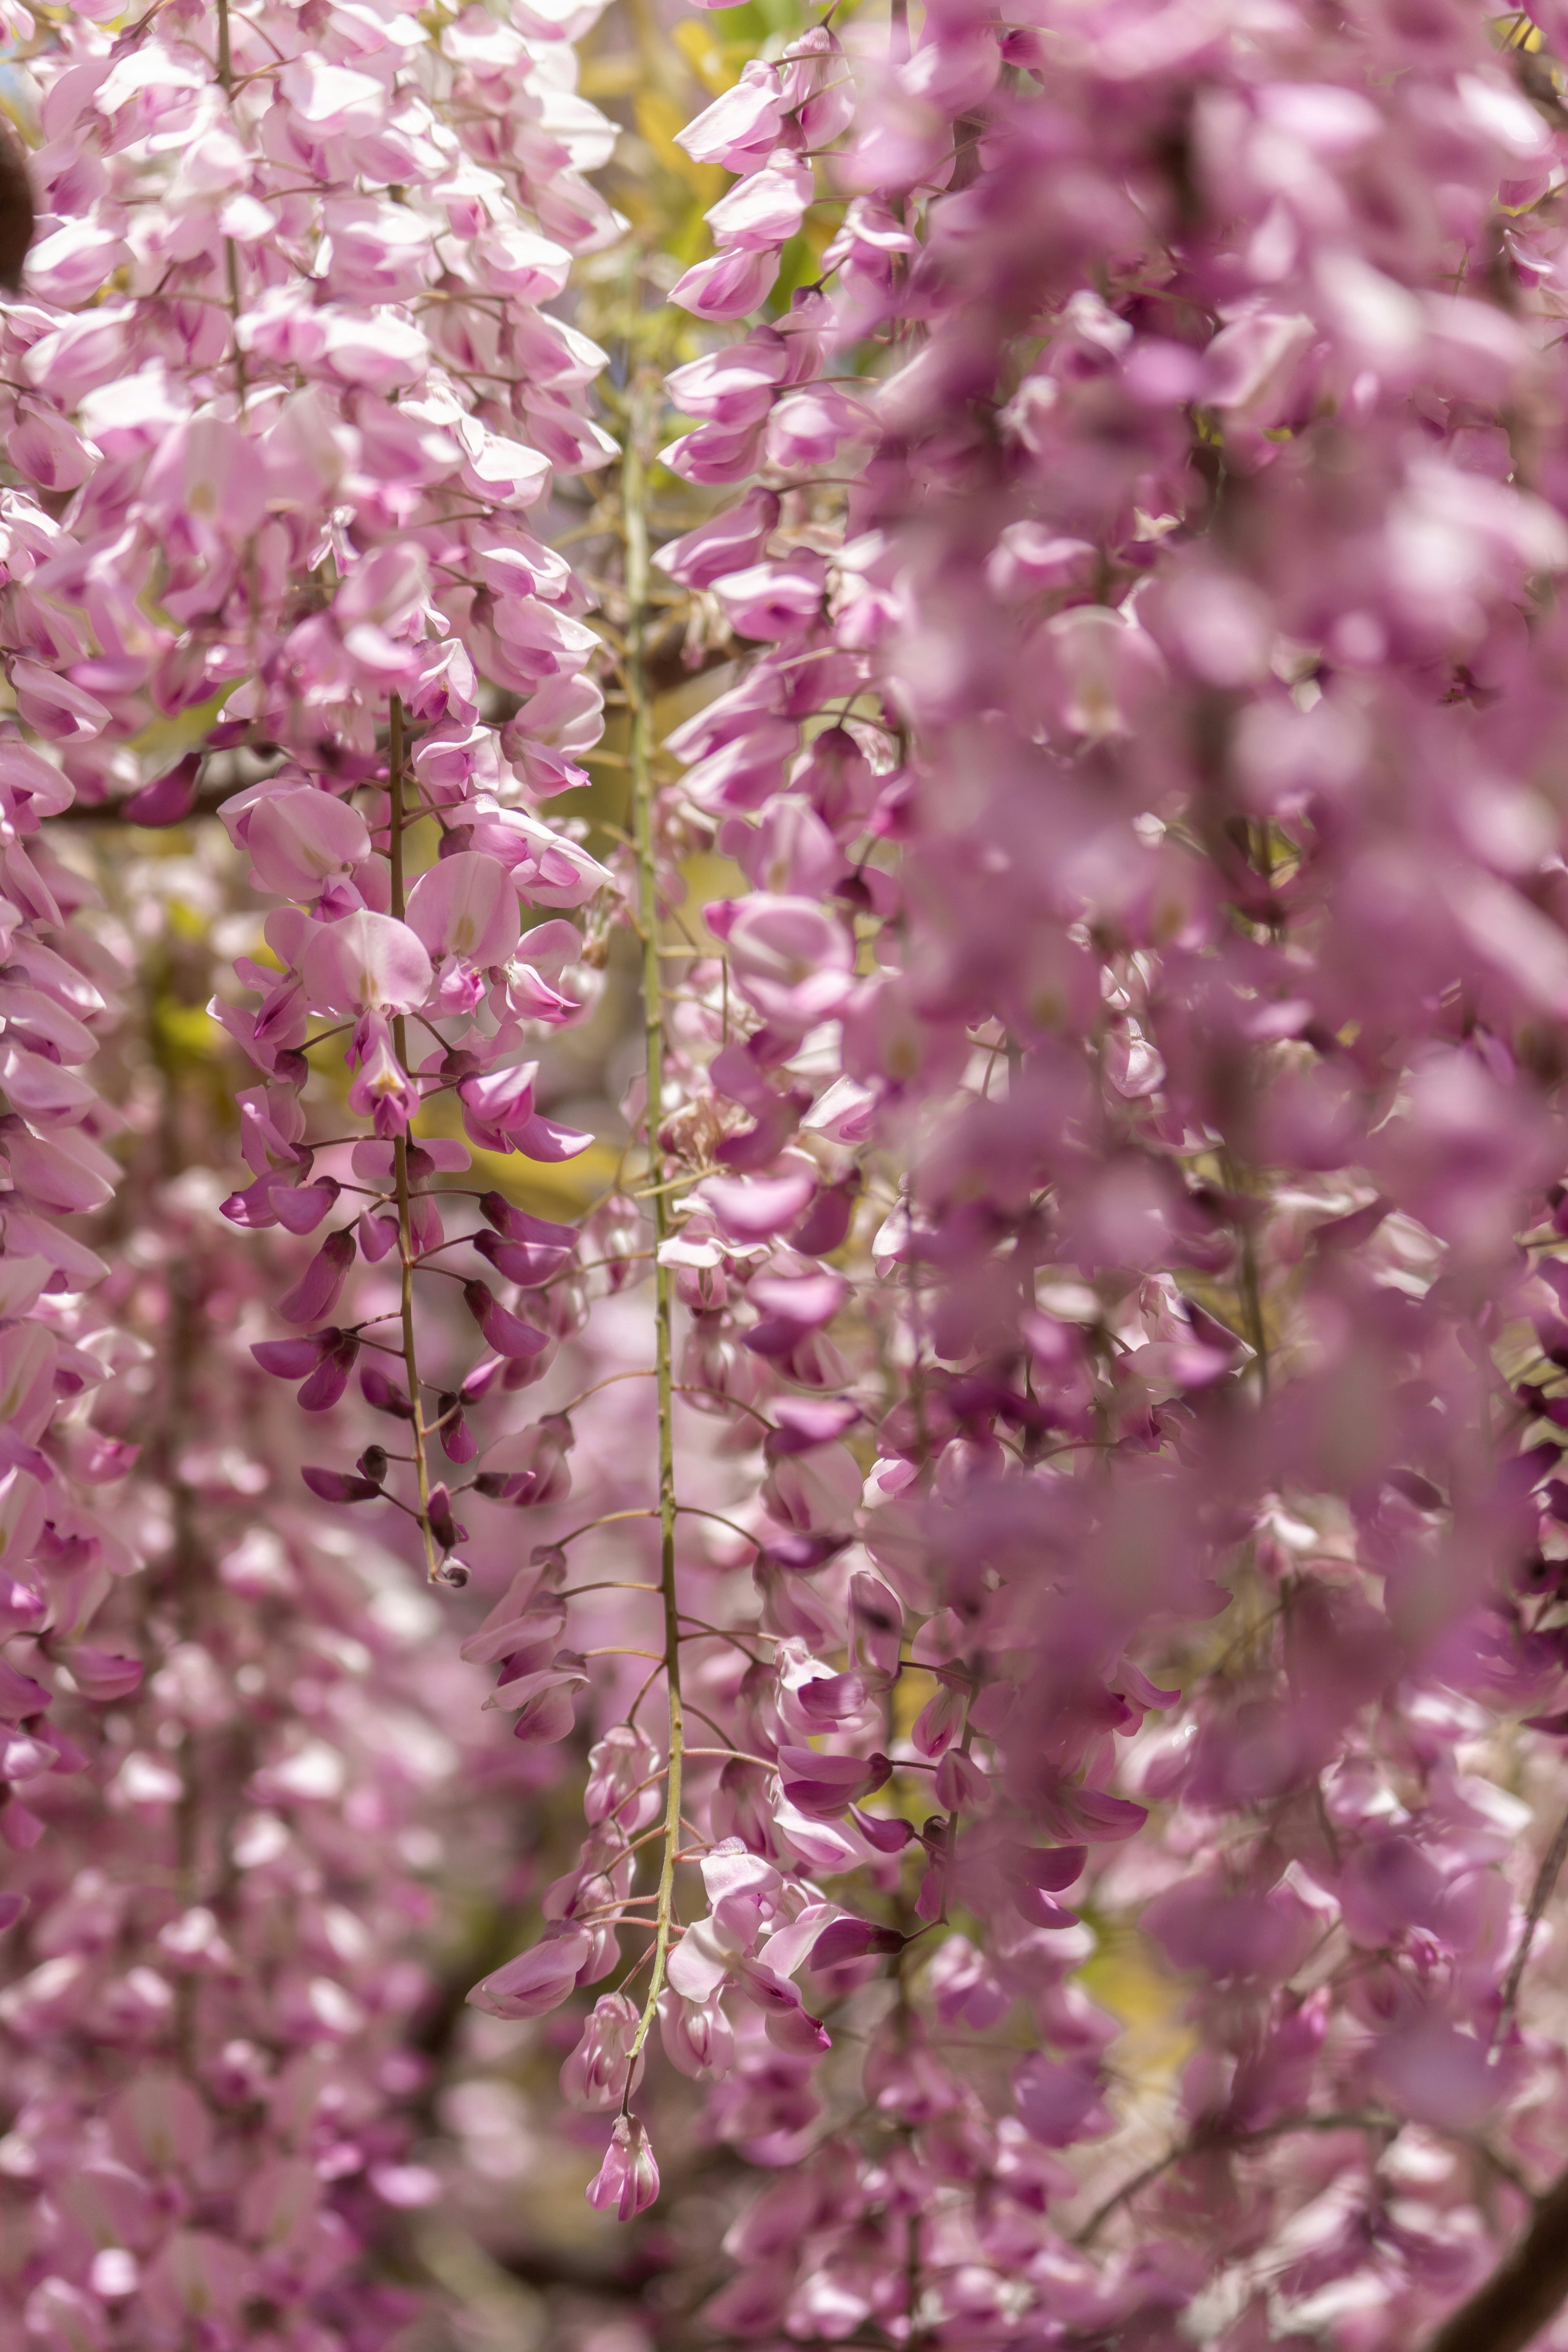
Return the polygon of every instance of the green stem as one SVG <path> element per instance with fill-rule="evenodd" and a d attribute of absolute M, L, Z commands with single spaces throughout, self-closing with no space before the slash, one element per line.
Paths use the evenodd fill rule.
<path fill-rule="evenodd" d="M 234 328 L 233 351 L 237 403 L 243 419 L 248 400 L 248 381 L 244 351 L 237 341 L 237 326 L 242 309 L 237 247 L 233 237 L 224 238 L 228 306 Z"/>
<path fill-rule="evenodd" d="M 629 710 L 629 758 L 642 939 L 648 1175 L 655 1238 L 655 1294 L 658 1500 L 664 1662 L 668 1702 L 668 1756 L 666 1815 L 651 1979 L 633 2046 L 634 2059 L 643 2047 L 656 2013 L 674 1921 L 674 1879 L 679 1836 L 684 1742 L 675 1553 L 676 1509 L 673 1443 L 672 1302 L 669 1272 L 658 1256 L 670 1226 L 659 1133 L 663 1114 L 663 1027 L 650 705 L 647 688 L 645 646 L 650 582 L 646 506 L 646 452 L 654 419 L 656 391 L 649 379 L 634 384 L 622 476 L 627 613 L 626 669 Z"/>
<path fill-rule="evenodd" d="M 193 1371 L 205 1336 L 197 1294 L 197 1273 L 188 1255 L 176 1254 L 168 1261 L 163 1344 L 167 1385 L 165 1409 L 154 1459 L 172 1502 L 171 1592 L 175 1639 L 185 1644 L 196 1639 L 204 1562 L 195 1494 L 184 1472 L 181 1456 L 198 1423 Z M 174 1811 L 175 1874 L 179 1903 L 187 1910 L 199 1900 L 203 1782 L 195 1727 L 187 1724 L 178 1752 L 181 1793 Z M 159 1130 L 160 1181 L 171 1185 L 184 1170 L 177 1097 L 179 1077 L 159 1024 L 154 1003 L 150 1042 L 161 1079 Z M 183 2071 L 193 2075 L 196 2065 L 196 1979 L 182 1970 L 175 1981 L 175 2042 Z M 166 966 L 154 983 L 154 994 L 175 992 L 174 970 Z"/>
<path fill-rule="evenodd" d="M 419 1501 L 418 1516 L 429 1579 L 436 1580 L 440 1564 L 429 1518 L 430 1485 L 425 1444 L 429 1433 L 425 1423 L 416 1344 L 413 1287 L 416 1253 L 414 1244 L 405 1135 L 394 1140 L 394 1167 L 401 1269 L 400 1311 L 404 1358 L 413 1418 L 414 1451 Z M 389 754 L 389 860 L 391 870 L 391 913 L 400 922 L 405 916 L 404 850 L 404 713 L 400 696 L 391 697 Z M 394 1046 L 401 1068 L 407 1069 L 407 1052 L 405 1017 L 397 1013 L 393 1020 Z"/>
<path fill-rule="evenodd" d="M 1518 2002 L 1523 1976 L 1537 1929 L 1553 1893 L 1568 1853 L 1568 1816 L 1564 1817 L 1538 1870 L 1520 1940 L 1505 1980 L 1498 2017 L 1489 2051 L 1492 2056 L 1509 2036 Z"/>

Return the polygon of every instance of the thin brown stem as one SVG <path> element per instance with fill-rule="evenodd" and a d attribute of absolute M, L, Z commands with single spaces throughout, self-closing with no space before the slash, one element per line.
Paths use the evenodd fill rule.
<path fill-rule="evenodd" d="M 1079 2246 L 1089 2246 L 1107 2220 L 1172 2167 L 1196 2154 L 1213 2150 L 1243 2151 L 1297 2132 L 1323 2133 L 1355 2130 L 1395 2135 L 1400 2127 L 1397 2118 L 1375 2113 L 1333 2111 L 1321 2115 L 1295 2114 L 1279 2118 L 1277 2122 L 1250 2131 L 1199 2130 L 1172 2147 L 1121 2185 L 1094 2210 L 1072 2240 Z"/>
<path fill-rule="evenodd" d="M 394 1139 L 394 1170 L 398 1223 L 401 1283 L 400 1305 L 403 1352 L 411 1409 L 420 1526 L 428 1577 L 434 1582 L 440 1570 L 440 1559 L 430 1520 L 430 1484 L 426 1447 L 429 1431 L 424 1416 L 414 1317 L 414 1276 L 416 1255 L 414 1244 L 406 1136 L 400 1135 Z M 400 695 L 391 697 L 388 769 L 391 912 L 401 922 L 405 915 L 403 795 L 405 751 L 404 713 Z M 400 1067 L 406 1068 L 407 1050 L 404 1015 L 396 1014 L 393 1023 L 395 1050 Z"/>
<path fill-rule="evenodd" d="M 1521 1937 L 1504 1983 L 1498 2019 L 1489 2044 L 1494 2054 L 1511 2029 L 1524 1972 L 1536 1933 L 1568 1855 L 1568 1815 L 1564 1817 L 1537 1872 Z"/>

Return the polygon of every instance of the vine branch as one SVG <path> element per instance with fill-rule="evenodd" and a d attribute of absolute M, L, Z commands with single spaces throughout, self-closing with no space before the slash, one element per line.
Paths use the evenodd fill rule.
<path fill-rule="evenodd" d="M 1539 1924 L 1550 1901 L 1568 1853 L 1568 1815 L 1565 1815 L 1538 1870 L 1521 1937 L 1503 1986 L 1498 2019 L 1489 2048 L 1494 2055 L 1510 2030 L 1524 1972 Z"/>

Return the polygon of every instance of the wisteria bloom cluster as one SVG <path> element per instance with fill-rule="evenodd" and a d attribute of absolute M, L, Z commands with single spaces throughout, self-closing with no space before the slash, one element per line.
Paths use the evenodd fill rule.
<path fill-rule="evenodd" d="M 687 158 L 733 176 L 670 298 L 685 349 L 664 377 L 569 325 L 568 272 L 629 234 L 594 183 L 615 133 L 575 81 L 595 5 L 169 5 L 144 16 L 8 9 L 40 222 L 5 339 L 4 1094 L 6 1843 L 6 2347 L 380 2347 L 430 2315 L 398 2223 L 448 2193 L 430 2056 L 459 2035 L 416 1955 L 453 1948 L 420 1876 L 464 1842 L 463 1782 L 522 1813 L 567 1782 L 582 1833 L 557 1873 L 509 1884 L 506 1944 L 468 1972 L 471 2050 L 559 2053 L 560 2146 L 592 2157 L 589 2204 L 633 2231 L 658 2294 L 603 2344 L 1403 2348 L 1568 2342 L 1568 2077 L 1550 1906 L 1568 1844 L 1568 1241 L 1564 273 L 1568 17 L 1458 5 L 932 0 L 772 36 L 679 135 Z M 221 828 L 265 927 L 220 982 L 213 1013 L 246 1061 L 236 1168 L 184 1167 L 148 1095 L 94 1087 L 115 995 L 180 927 L 110 907 L 41 833 L 109 822 Z M 595 1136 L 556 1115 L 552 1055 L 637 970 L 639 1046 L 613 1183 L 584 1216 L 562 1213 Z M 671 608 L 727 666 L 660 742 L 655 634 Z M 610 696 L 624 824 L 540 813 L 587 782 Z"/>

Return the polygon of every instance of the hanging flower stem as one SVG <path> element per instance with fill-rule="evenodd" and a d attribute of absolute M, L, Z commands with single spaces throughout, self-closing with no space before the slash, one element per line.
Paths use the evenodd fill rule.
<path fill-rule="evenodd" d="M 434 1580 L 439 1576 L 440 1561 L 429 1516 L 430 1484 L 426 1448 L 429 1433 L 424 1420 L 415 1329 L 413 1281 L 416 1258 L 408 1175 L 406 1135 L 394 1139 L 394 1167 L 401 1273 L 400 1311 L 404 1358 L 413 1418 L 414 1454 L 419 1502 L 418 1517 L 424 1544 L 427 1576 Z M 388 773 L 389 810 L 388 832 L 392 914 L 401 922 L 405 915 L 404 774 L 405 754 L 404 713 L 400 695 L 391 697 Z M 406 1022 L 401 1013 L 393 1020 L 395 1048 L 400 1067 L 407 1069 Z"/>
<path fill-rule="evenodd" d="M 629 709 L 629 752 L 642 942 L 648 1174 L 656 1252 L 654 1271 L 658 1496 L 664 1666 L 668 1704 L 668 1759 L 664 1839 L 651 1978 L 633 2045 L 634 2062 L 647 2037 L 663 1982 L 673 1921 L 675 1870 L 680 1827 L 683 1736 L 675 1540 L 677 1513 L 673 1444 L 672 1299 L 669 1271 L 658 1257 L 670 1229 L 659 1133 L 662 1122 L 663 1027 L 651 728 L 644 646 L 650 587 L 646 509 L 646 447 L 651 432 L 656 394 L 649 379 L 634 384 L 622 474 L 627 614 L 626 670 Z"/>

